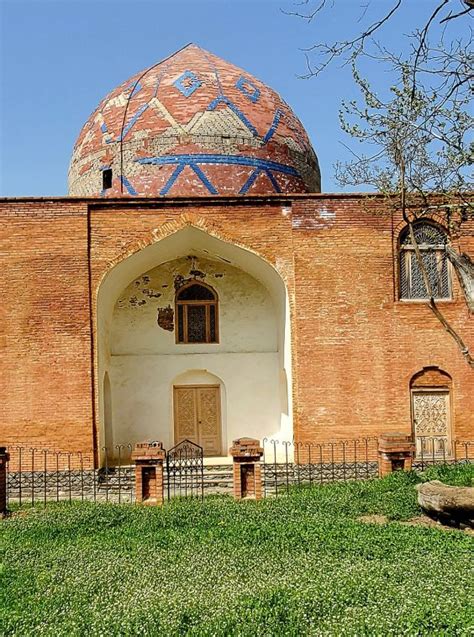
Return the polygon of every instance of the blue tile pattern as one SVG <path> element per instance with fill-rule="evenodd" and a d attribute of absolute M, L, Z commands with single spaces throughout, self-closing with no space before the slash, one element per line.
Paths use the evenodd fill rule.
<path fill-rule="evenodd" d="M 137 196 L 138 194 L 128 179 L 123 175 L 120 175 L 120 180 L 123 185 L 126 188 L 128 193 L 133 196 Z"/>
<path fill-rule="evenodd" d="M 201 80 L 191 71 L 187 70 L 172 84 L 186 97 L 190 97 L 202 84 Z"/>
<path fill-rule="evenodd" d="M 275 132 L 284 113 L 281 109 L 277 109 L 274 115 L 274 117 L 269 129 L 266 134 L 263 138 L 263 143 L 266 144 L 273 136 Z"/>
<path fill-rule="evenodd" d="M 132 89 L 129 98 L 130 99 L 138 93 L 142 88 L 141 84 L 138 82 L 136 82 L 129 85 L 128 90 L 131 89 Z"/>
<path fill-rule="evenodd" d="M 176 168 L 161 191 L 159 195 L 167 195 L 185 167 L 189 166 L 195 173 L 211 194 L 218 194 L 218 191 L 202 170 L 201 165 L 230 165 L 249 166 L 255 169 L 240 190 L 239 194 L 246 194 L 262 171 L 266 174 L 276 192 L 280 194 L 281 190 L 273 172 L 299 177 L 298 173 L 294 167 L 268 160 L 238 155 L 188 154 L 189 155 L 170 155 L 142 158 L 134 160 L 143 165 L 147 164 L 156 165 L 176 165 Z"/>
<path fill-rule="evenodd" d="M 251 131 L 254 136 L 258 137 L 258 131 L 253 125 L 231 100 L 226 97 L 222 95 L 223 96 L 219 96 L 210 103 L 207 110 L 213 111 L 221 103 L 226 104 L 237 116 L 247 128 Z"/>
<path fill-rule="evenodd" d="M 286 103 L 273 98 L 268 100 L 264 87 L 240 68 L 232 75 L 221 71 L 212 56 L 201 49 L 201 57 L 176 68 L 174 55 L 146 71 L 135 80 L 120 86 L 121 98 L 127 100 L 125 121 L 121 120 L 122 130 L 117 135 L 111 122 L 103 121 L 110 114 L 101 102 L 102 115 L 96 131 L 101 137 L 102 144 L 116 144 L 121 149 L 131 131 L 140 129 L 144 137 L 154 134 L 154 119 L 158 120 L 157 135 L 174 140 L 162 150 L 172 154 L 160 156 L 158 147 L 150 146 L 147 152 L 154 156 L 127 158 L 140 164 L 170 165 L 170 171 L 162 177 L 159 194 L 167 195 L 181 178 L 182 188 L 178 187 L 172 192 L 194 187 L 197 179 L 210 194 L 218 195 L 218 188 L 227 193 L 228 185 L 219 184 L 218 171 L 205 169 L 207 165 L 240 166 L 249 169 L 236 171 L 236 177 L 239 181 L 234 187 L 241 195 L 250 192 L 258 181 L 258 190 L 280 192 L 290 187 L 284 175 L 295 177 L 305 183 L 306 181 L 294 166 L 291 153 L 277 153 L 277 157 L 290 165 L 271 160 L 274 147 L 280 144 L 288 146 L 286 135 L 301 143 L 305 153 L 308 143 Z M 141 192 L 141 177 L 137 172 L 135 187 L 124 175 L 118 176 L 123 192 L 136 196 Z M 232 138 L 232 143 L 224 146 L 211 141 L 201 145 L 200 136 Z M 141 78 L 157 66 L 152 82 Z M 278 129 L 284 122 L 285 138 L 278 139 Z M 216 117 L 206 116 L 203 111 L 221 111 Z M 167 82 L 162 103 L 160 93 L 165 78 Z M 189 121 L 185 121 L 188 111 L 185 107 L 185 101 L 191 107 Z M 194 147 L 205 152 L 192 154 L 189 149 Z M 184 139 L 187 146 L 183 154 L 179 154 Z M 189 141 L 196 146 L 188 145 L 186 134 L 189 128 Z M 249 140 L 249 134 L 242 131 L 243 126 L 254 139 Z M 138 101 L 129 101 L 139 93 Z M 118 100 L 113 108 L 120 108 L 121 104 Z M 170 87 L 172 92 L 170 104 L 168 93 Z M 224 134 L 227 126 L 230 134 Z M 259 156 L 253 157 L 254 149 Z M 241 122 L 242 127 L 236 122 L 236 118 Z M 185 176 L 180 177 L 186 167 Z M 239 155 L 243 151 L 249 155 Z M 149 114 L 143 118 L 148 109 Z"/>
<path fill-rule="evenodd" d="M 251 102 L 256 103 L 260 96 L 260 91 L 256 85 L 249 79 L 241 75 L 237 81 L 235 85 L 237 89 L 241 91 Z"/>
<path fill-rule="evenodd" d="M 148 109 L 149 105 L 148 102 L 141 107 L 137 111 L 128 122 L 123 129 L 122 135 L 117 138 L 117 141 L 121 141 L 125 138 L 127 134 L 135 124 L 141 115 Z"/>

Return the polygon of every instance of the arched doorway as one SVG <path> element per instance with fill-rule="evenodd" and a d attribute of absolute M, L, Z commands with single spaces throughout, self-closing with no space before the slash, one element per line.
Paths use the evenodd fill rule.
<path fill-rule="evenodd" d="M 201 446 L 205 457 L 213 457 L 226 455 L 229 444 L 226 435 L 226 398 L 225 387 L 221 379 L 205 370 L 189 370 L 175 378 L 172 384 L 173 416 L 173 444 L 175 445 L 184 440 L 188 439 Z"/>
<path fill-rule="evenodd" d="M 226 455 L 231 441 L 239 436 L 292 438 L 291 386 L 291 358 L 289 304 L 285 285 L 276 270 L 262 258 L 244 249 L 211 236 L 193 227 L 188 227 L 126 258 L 112 269 L 104 279 L 99 290 L 97 313 L 99 374 L 108 373 L 114 402 L 112 429 L 115 444 L 133 444 L 141 439 L 161 440 L 168 449 L 183 435 L 175 426 L 177 397 L 173 388 L 193 384 L 193 391 L 187 391 L 189 412 L 191 397 L 198 404 L 189 419 L 199 420 L 198 413 L 214 405 L 216 412 L 213 434 L 205 441 L 199 426 L 194 433 L 207 447 L 207 455 Z M 217 378 L 217 382 L 181 382 L 182 375 L 199 372 Z M 105 393 L 103 388 L 99 400 L 101 441 L 105 436 Z M 192 333 L 188 331 L 194 320 L 198 321 Z M 208 385 L 206 392 L 201 391 L 198 385 Z M 220 439 L 217 425 L 220 420 Z"/>
<path fill-rule="evenodd" d="M 451 399 L 452 379 L 447 373 L 435 367 L 426 367 L 412 377 L 410 384 L 412 423 L 412 430 L 416 445 L 416 457 L 449 457 L 452 452 Z"/>

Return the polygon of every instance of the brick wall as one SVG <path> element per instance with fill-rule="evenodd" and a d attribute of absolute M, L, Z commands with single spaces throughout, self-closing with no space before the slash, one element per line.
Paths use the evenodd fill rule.
<path fill-rule="evenodd" d="M 35 446 L 64 447 L 74 450 L 90 448 L 92 443 L 91 400 L 90 392 L 91 382 L 87 239 L 87 206 L 73 201 L 19 201 L 0 202 L 1 227 L 0 234 L 3 249 L 1 287 L 3 312 L 2 323 L 3 332 L 1 365 L 2 393 L 0 417 L 2 443 L 28 442 Z"/>
<path fill-rule="evenodd" d="M 296 322 L 298 349 L 297 375 L 298 437 L 303 439 L 373 435 L 392 430 L 411 432 L 410 379 L 425 366 L 437 366 L 452 376 L 454 436 L 474 438 L 474 375 L 453 342 L 425 303 L 397 300 L 396 252 L 397 232 L 402 220 L 384 209 L 382 199 L 368 204 L 357 198 L 301 198 L 293 207 L 296 303 L 298 310 Z M 472 350 L 474 346 L 474 329 L 455 275 L 453 279 L 454 301 L 438 303 L 450 321 L 458 330 Z M 466 225 L 463 247 L 467 251 L 469 229 Z"/>
<path fill-rule="evenodd" d="M 368 204 L 359 196 L 295 196 L 291 213 L 291 198 L 215 199 L 135 201 L 63 200 L 10 200 L 0 202 L 2 244 L 6 253 L 2 280 L 3 320 L 1 375 L 3 379 L 1 417 L 3 443 L 26 441 L 42 446 L 86 450 L 93 445 L 91 356 L 88 254 L 88 205 L 90 210 L 91 270 L 93 317 L 98 286 L 104 275 L 123 258 L 189 224 L 261 255 L 278 269 L 288 288 L 293 321 L 293 389 L 296 437 L 301 440 L 323 440 L 410 429 L 410 380 L 426 366 L 439 367 L 451 376 L 454 436 L 474 438 L 474 397 L 473 374 L 452 341 L 425 304 L 397 301 L 395 267 L 396 234 L 402 222 L 383 209 L 381 199 Z M 474 330 L 458 282 L 454 276 L 454 300 L 442 304 L 443 311 L 473 350 Z M 472 256 L 474 248 L 472 228 L 467 225 L 458 245 Z"/>

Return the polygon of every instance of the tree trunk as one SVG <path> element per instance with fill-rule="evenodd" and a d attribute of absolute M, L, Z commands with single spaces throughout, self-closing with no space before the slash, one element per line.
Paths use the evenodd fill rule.
<path fill-rule="evenodd" d="M 436 519 L 445 524 L 460 527 L 470 526 L 474 529 L 474 487 L 458 487 L 447 485 L 437 480 L 417 485 L 418 497 L 418 503 L 427 515 Z"/>

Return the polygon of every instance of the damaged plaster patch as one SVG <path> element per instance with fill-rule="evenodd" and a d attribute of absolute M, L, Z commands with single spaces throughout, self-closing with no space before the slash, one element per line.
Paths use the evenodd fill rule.
<path fill-rule="evenodd" d="M 186 280 L 184 276 L 179 274 L 174 277 L 174 286 L 175 290 L 178 290 L 179 289 L 185 284 Z"/>
<path fill-rule="evenodd" d="M 174 329 L 174 312 L 172 307 L 169 305 L 163 308 L 158 308 L 157 322 L 160 327 L 165 330 L 172 332 Z"/>
<path fill-rule="evenodd" d="M 191 275 L 196 278 L 200 278 L 204 279 L 206 276 L 206 274 L 205 273 L 201 271 L 196 269 L 192 269 L 191 271 L 190 269 L 190 275 Z"/>
<path fill-rule="evenodd" d="M 319 217 L 322 219 L 335 219 L 336 215 L 336 213 L 323 206 L 320 210 L 319 213 Z"/>
<path fill-rule="evenodd" d="M 158 298 L 162 296 L 162 294 L 152 289 L 150 289 L 146 288 L 142 290 L 142 293 L 150 298 Z"/>
<path fill-rule="evenodd" d="M 323 206 L 317 211 L 317 216 L 312 212 L 309 214 L 301 214 L 292 218 L 292 227 L 296 229 L 319 229 L 326 228 L 334 224 L 336 219 L 336 212 Z"/>

